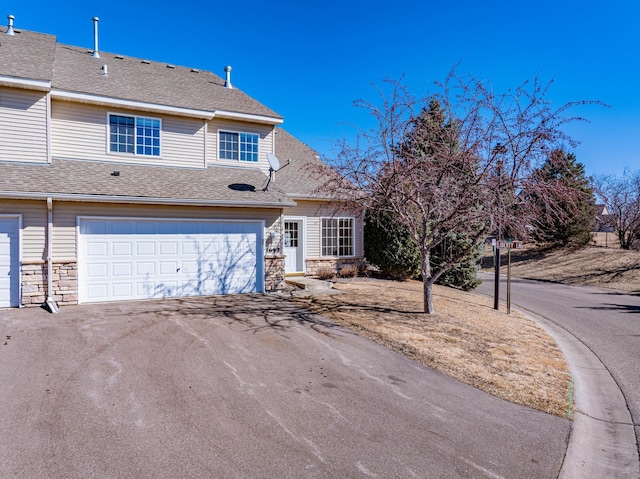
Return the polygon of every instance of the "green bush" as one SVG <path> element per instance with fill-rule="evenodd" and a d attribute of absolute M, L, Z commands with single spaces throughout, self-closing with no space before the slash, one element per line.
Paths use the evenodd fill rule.
<path fill-rule="evenodd" d="M 467 291 L 475 289 L 481 282 L 478 276 L 480 267 L 479 262 L 482 253 L 483 243 L 474 248 L 471 253 L 445 271 L 438 279 L 435 284 L 443 285 L 453 287 Z M 436 247 L 432 252 L 430 260 L 431 268 L 434 269 L 438 268 L 449 260 L 449 258 L 461 251 L 470 247 L 471 243 L 467 236 L 460 234 L 450 234 L 444 242 Z"/>
<path fill-rule="evenodd" d="M 405 279 L 419 277 L 421 269 L 421 257 L 417 246 L 403 226 L 393 221 L 390 212 L 380 212 L 375 214 L 368 213 L 365 217 L 364 240 L 364 250 L 367 260 L 378 267 L 382 275 L 395 279 Z"/>
<path fill-rule="evenodd" d="M 405 227 L 394 221 L 392 215 L 387 212 L 373 213 L 366 214 L 364 247 L 367 260 L 378 267 L 383 276 L 395 279 L 421 278 L 421 257 L 418 247 L 408 233 Z M 481 254 L 482 246 L 478 246 L 462 260 L 453 265 L 443 274 L 439 277 L 436 283 L 461 289 L 466 291 L 471 290 L 478 286 L 481 282 L 477 275 L 479 268 L 478 262 Z M 450 234 L 445 242 L 432 250 L 430 261 L 432 270 L 438 268 L 449 260 L 453 256 L 470 246 L 470 241 L 466 236 Z"/>

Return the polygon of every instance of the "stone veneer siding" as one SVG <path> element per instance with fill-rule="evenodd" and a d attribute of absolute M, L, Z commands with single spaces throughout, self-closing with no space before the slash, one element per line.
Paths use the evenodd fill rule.
<path fill-rule="evenodd" d="M 46 301 L 47 293 L 47 265 L 45 261 L 22 262 L 22 306 L 40 306 Z M 53 299 L 59 306 L 63 305 L 78 304 L 77 261 L 54 261 L 52 278 L 53 282 Z M 274 291 L 284 289 L 284 256 L 266 256 L 265 261 L 265 291 Z"/>
<path fill-rule="evenodd" d="M 47 293 L 47 265 L 45 261 L 34 261 L 30 262 L 23 262 L 21 270 L 22 274 L 22 295 L 21 302 L 23 306 L 40 306 L 46 301 Z M 53 297 L 54 301 L 59 305 L 77 304 L 77 291 L 78 287 L 77 280 L 77 262 L 73 260 L 67 261 L 53 261 L 52 281 Z"/>
<path fill-rule="evenodd" d="M 285 269 L 284 264 L 285 256 L 276 255 L 265 256 L 265 290 L 270 291 L 283 290 L 285 283 Z"/>
<path fill-rule="evenodd" d="M 360 257 L 355 257 L 353 258 L 307 258 L 306 263 L 306 274 L 309 275 L 314 276 L 318 274 L 318 270 L 322 268 L 331 268 L 335 274 L 338 274 L 340 270 L 346 266 L 355 266 L 359 268 L 364 264 L 364 258 Z"/>

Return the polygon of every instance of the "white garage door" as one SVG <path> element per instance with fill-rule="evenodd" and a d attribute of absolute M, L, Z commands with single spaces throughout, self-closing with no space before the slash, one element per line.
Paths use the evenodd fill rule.
<path fill-rule="evenodd" d="M 255 292 L 264 290 L 262 241 L 264 227 L 262 222 L 249 222 L 245 223 L 195 220 L 191 221 L 170 220 L 81 218 L 79 222 L 79 302 L 93 302 L 185 296 Z"/>
<path fill-rule="evenodd" d="M 0 307 L 4 307 L 19 306 L 19 283 L 20 279 L 19 246 L 19 217 L 14 217 L 0 216 Z"/>

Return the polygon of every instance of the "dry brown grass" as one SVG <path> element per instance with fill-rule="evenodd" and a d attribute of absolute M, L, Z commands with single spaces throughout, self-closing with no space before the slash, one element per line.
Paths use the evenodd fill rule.
<path fill-rule="evenodd" d="M 640 251 L 626 251 L 618 248 L 586 247 L 578 250 L 569 248 L 557 249 L 534 249 L 526 251 L 522 254 L 512 255 L 512 274 L 519 277 L 560 282 L 571 284 L 586 285 L 631 292 L 640 292 Z M 506 265 L 506 256 L 502 256 L 502 262 Z"/>
<path fill-rule="evenodd" d="M 511 315 L 493 310 L 489 299 L 476 293 L 467 293 L 439 286 L 434 287 L 435 315 L 422 314 L 422 283 L 414 281 L 400 282 L 360 279 L 355 281 L 344 281 L 334 286 L 341 294 L 291 297 L 293 301 L 324 315 L 370 339 L 402 353 L 428 366 L 496 396 L 559 416 L 566 416 L 570 377 L 566 362 L 554 342 L 540 327 L 513 310 Z"/>

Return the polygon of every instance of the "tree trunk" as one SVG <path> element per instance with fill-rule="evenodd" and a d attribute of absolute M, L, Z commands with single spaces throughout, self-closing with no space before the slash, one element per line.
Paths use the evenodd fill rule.
<path fill-rule="evenodd" d="M 630 236 L 626 230 L 622 228 L 618 228 L 617 230 L 617 234 L 619 242 L 621 249 L 625 250 L 629 250 L 631 246 L 632 241 L 631 234 Z"/>
<path fill-rule="evenodd" d="M 424 304 L 424 313 L 429 314 L 433 314 L 434 312 L 433 300 L 432 291 L 432 284 L 430 280 L 423 280 L 423 284 Z"/>
<path fill-rule="evenodd" d="M 421 267 L 423 286 L 423 303 L 424 313 L 433 315 L 434 311 L 432 289 L 433 284 L 431 272 L 429 254 L 428 250 L 421 248 L 422 269 Z"/>

